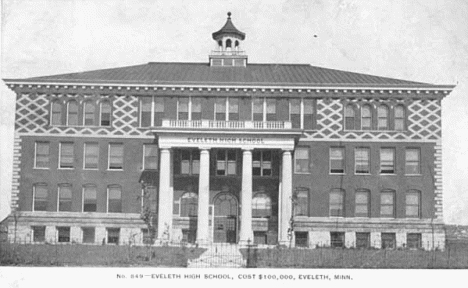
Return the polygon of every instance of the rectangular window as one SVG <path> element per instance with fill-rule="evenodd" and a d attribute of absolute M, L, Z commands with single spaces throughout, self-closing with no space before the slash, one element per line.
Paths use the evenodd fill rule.
<path fill-rule="evenodd" d="M 355 174 L 370 174 L 370 149 L 368 148 L 356 148 L 355 151 Z"/>
<path fill-rule="evenodd" d="M 202 116 L 201 109 L 201 98 L 197 98 L 193 97 L 191 99 L 191 120 L 201 120 L 201 114 Z"/>
<path fill-rule="evenodd" d="M 263 113 L 264 106 L 263 108 L 264 99 L 262 98 L 255 98 L 253 101 L 253 110 L 252 108 L 253 114 L 253 121 L 264 121 L 263 115 L 264 111 Z"/>
<path fill-rule="evenodd" d="M 370 199 L 370 195 L 369 191 L 361 191 L 357 190 L 355 194 L 355 217 L 369 217 L 369 213 L 370 211 L 369 207 Z"/>
<path fill-rule="evenodd" d="M 58 186 L 58 195 L 59 200 L 58 207 L 58 211 L 71 211 L 72 209 L 72 186 L 68 184 L 63 184 Z"/>
<path fill-rule="evenodd" d="M 292 128 L 295 128 L 300 129 L 301 127 L 301 99 L 290 99 L 289 102 L 289 107 L 290 119 L 289 119 L 292 125 Z"/>
<path fill-rule="evenodd" d="M 111 143 L 113 144 L 109 144 L 109 164 L 108 169 L 111 170 L 123 170 L 123 157 L 124 155 L 123 144 L 119 143 Z"/>
<path fill-rule="evenodd" d="M 178 120 L 188 120 L 189 110 L 189 98 L 187 97 L 182 97 L 178 99 Z"/>
<path fill-rule="evenodd" d="M 229 107 L 229 121 L 238 121 L 239 119 L 239 100 L 236 98 L 230 98 L 228 99 Z"/>
<path fill-rule="evenodd" d="M 91 169 L 96 170 L 98 169 L 99 153 L 99 144 L 97 143 L 85 143 L 84 146 L 84 169 Z"/>
<path fill-rule="evenodd" d="M 45 231 L 46 227 L 44 226 L 32 226 L 33 238 L 33 242 L 44 242 L 45 240 Z"/>
<path fill-rule="evenodd" d="M 69 243 L 70 241 L 70 227 L 57 227 L 58 238 L 58 242 L 61 243 Z"/>
<path fill-rule="evenodd" d="M 44 184 L 37 184 L 33 186 L 33 191 L 34 195 L 33 200 L 34 198 L 33 211 L 47 211 L 48 205 L 48 187 Z"/>
<path fill-rule="evenodd" d="M 356 232 L 356 248 L 358 248 L 365 249 L 370 247 L 370 233 L 362 232 Z"/>
<path fill-rule="evenodd" d="M 422 240 L 421 233 L 408 233 L 407 236 L 407 248 L 412 249 L 421 249 L 422 247 Z"/>
<path fill-rule="evenodd" d="M 303 124 L 304 129 L 314 129 L 314 100 L 309 99 L 305 99 L 303 100 L 304 104 L 304 126 Z"/>
<path fill-rule="evenodd" d="M 276 109 L 276 99 L 267 99 L 266 102 L 266 121 L 275 121 L 277 120 Z"/>
<path fill-rule="evenodd" d="M 160 126 L 162 125 L 162 121 L 164 117 L 165 109 L 164 102 L 164 98 L 157 97 L 153 97 L 154 106 L 153 121 L 152 125 L 155 126 Z"/>
<path fill-rule="evenodd" d="M 122 212 L 122 190 L 120 186 L 116 185 L 113 185 L 108 187 L 108 212 L 111 213 L 118 213 Z"/>
<path fill-rule="evenodd" d="M 395 149 L 393 148 L 382 148 L 380 151 L 380 173 L 383 174 L 395 174 Z"/>
<path fill-rule="evenodd" d="M 253 168 L 252 173 L 254 176 L 271 176 L 272 174 L 272 155 L 271 151 L 264 151 L 254 150 L 252 154 L 252 170 Z"/>
<path fill-rule="evenodd" d="M 180 174 L 191 175 L 197 175 L 199 174 L 200 164 L 200 154 L 199 150 L 181 150 L 179 155 L 180 159 Z"/>
<path fill-rule="evenodd" d="M 407 148 L 405 152 L 405 174 L 410 175 L 419 175 L 420 173 L 420 149 L 416 148 Z"/>
<path fill-rule="evenodd" d="M 308 247 L 308 232 L 302 232 L 296 231 L 294 237 L 295 235 L 295 246 L 298 247 Z"/>
<path fill-rule="evenodd" d="M 333 174 L 344 174 L 345 172 L 345 153 L 344 148 L 330 148 L 330 173 Z"/>
<path fill-rule="evenodd" d="M 386 191 L 381 193 L 381 199 L 380 204 L 381 202 L 380 211 L 380 216 L 384 218 L 395 218 L 395 193 L 392 191 Z"/>
<path fill-rule="evenodd" d="M 395 249 L 396 247 L 396 237 L 395 233 L 381 233 L 381 241 L 382 249 Z"/>
<path fill-rule="evenodd" d="M 406 217 L 409 218 L 419 218 L 420 216 L 420 205 L 421 201 L 420 197 L 420 192 L 418 191 L 410 191 L 406 193 Z"/>
<path fill-rule="evenodd" d="M 340 190 L 333 190 L 330 192 L 329 199 L 329 215 L 332 217 L 344 217 L 344 191 Z"/>
<path fill-rule="evenodd" d="M 94 186 L 84 186 L 83 189 L 83 212 L 96 212 L 97 210 L 97 194 L 96 187 Z"/>
<path fill-rule="evenodd" d="M 215 120 L 224 121 L 226 120 L 226 99 L 224 98 L 216 98 L 215 103 Z"/>
<path fill-rule="evenodd" d="M 48 142 L 36 142 L 35 145 L 35 156 L 34 167 L 37 168 L 49 168 L 50 154 L 50 143 Z"/>
<path fill-rule="evenodd" d="M 343 232 L 330 232 L 331 247 L 336 248 L 343 248 L 345 245 L 345 233 Z"/>
<path fill-rule="evenodd" d="M 231 175 L 236 175 L 237 171 L 237 155 L 236 150 L 228 149 L 230 150 L 218 150 L 217 152 L 216 167 L 216 175 L 220 176 Z"/>
<path fill-rule="evenodd" d="M 143 127 L 148 127 L 152 126 L 151 120 L 152 108 L 152 97 L 142 97 L 141 100 L 140 109 L 141 113 L 140 120 L 140 126 Z"/>
<path fill-rule="evenodd" d="M 82 227 L 82 242 L 85 243 L 94 243 L 95 241 L 95 228 L 93 227 Z"/>
<path fill-rule="evenodd" d="M 60 151 L 59 168 L 64 169 L 73 169 L 74 167 L 74 144 L 72 143 L 60 143 Z"/>
<path fill-rule="evenodd" d="M 295 161 L 295 173 L 309 173 L 310 160 L 309 159 L 309 149 L 307 148 L 297 148 L 294 153 Z"/>
<path fill-rule="evenodd" d="M 119 244 L 120 232 L 120 228 L 108 228 L 106 229 L 107 233 L 107 244 Z"/>
<path fill-rule="evenodd" d="M 143 147 L 144 158 L 143 161 L 143 169 L 146 170 L 156 170 L 158 166 L 158 148 L 156 144 L 144 144 Z"/>

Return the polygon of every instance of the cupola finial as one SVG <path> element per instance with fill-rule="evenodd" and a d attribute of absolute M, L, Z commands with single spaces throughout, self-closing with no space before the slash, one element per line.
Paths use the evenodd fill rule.
<path fill-rule="evenodd" d="M 227 15 L 228 15 L 228 19 L 231 19 L 231 12 L 228 12 Z"/>

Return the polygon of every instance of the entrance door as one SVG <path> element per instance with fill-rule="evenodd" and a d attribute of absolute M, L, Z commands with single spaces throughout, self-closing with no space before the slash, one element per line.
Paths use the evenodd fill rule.
<path fill-rule="evenodd" d="M 218 196 L 217 196 L 214 202 L 214 235 L 214 242 L 219 243 L 236 243 L 237 233 L 237 212 L 238 204 L 236 198 L 232 194 L 228 193 L 224 193 Z"/>

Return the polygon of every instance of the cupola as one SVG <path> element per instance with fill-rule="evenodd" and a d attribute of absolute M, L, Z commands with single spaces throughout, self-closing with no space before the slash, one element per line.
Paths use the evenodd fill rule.
<path fill-rule="evenodd" d="M 245 34 L 237 29 L 234 25 L 231 20 L 231 12 L 227 12 L 228 17 L 224 26 L 218 31 L 213 33 L 212 36 L 216 43 L 215 49 L 211 51 L 209 58 L 210 62 L 210 66 L 243 67 L 247 66 L 247 56 L 242 48 L 242 42 L 245 38 Z"/>

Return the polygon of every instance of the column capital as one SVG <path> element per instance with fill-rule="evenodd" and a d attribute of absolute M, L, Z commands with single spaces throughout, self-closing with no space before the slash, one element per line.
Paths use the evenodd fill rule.
<path fill-rule="evenodd" d="M 200 153 L 204 152 L 208 153 L 209 152 L 211 148 L 210 147 L 206 148 L 208 147 L 202 147 L 204 148 L 199 148 L 200 152 Z"/>
<path fill-rule="evenodd" d="M 252 153 L 252 150 L 254 149 L 250 148 L 242 148 L 242 152 L 245 153 Z"/>
<path fill-rule="evenodd" d="M 162 152 L 170 152 L 171 148 L 172 147 L 159 147 L 159 150 Z"/>
<path fill-rule="evenodd" d="M 293 149 L 282 149 L 282 152 L 283 154 L 292 153 Z"/>

